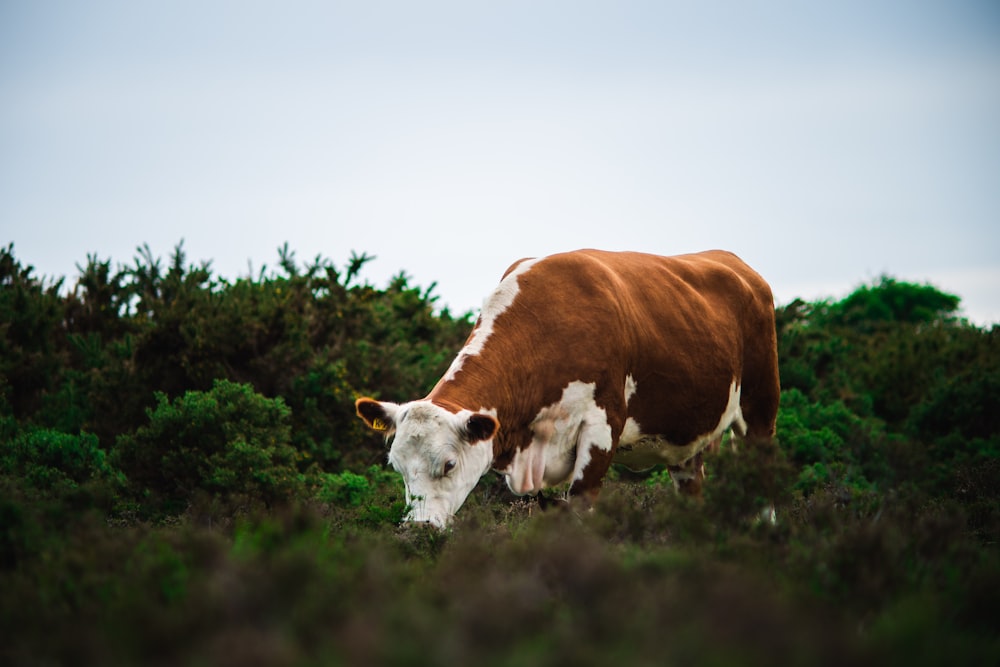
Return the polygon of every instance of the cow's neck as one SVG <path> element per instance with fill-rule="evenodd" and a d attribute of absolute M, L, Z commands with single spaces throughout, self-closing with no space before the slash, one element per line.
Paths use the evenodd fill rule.
<path fill-rule="evenodd" d="M 453 377 L 441 380 L 425 398 L 454 414 L 466 409 L 472 412 L 487 412 L 493 414 L 500 423 L 499 433 L 494 439 L 494 459 L 509 449 L 516 448 L 519 441 L 518 426 L 523 420 L 518 418 L 517 412 L 519 400 L 506 388 L 509 384 L 500 382 L 496 376 L 487 381 L 486 377 L 468 364 L 463 370 Z"/>

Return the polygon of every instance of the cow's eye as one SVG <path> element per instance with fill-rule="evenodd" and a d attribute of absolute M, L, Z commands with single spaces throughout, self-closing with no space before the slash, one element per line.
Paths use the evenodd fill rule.
<path fill-rule="evenodd" d="M 456 467 L 457 463 L 455 460 L 449 460 L 444 464 L 443 471 L 443 475 L 446 476 Z"/>

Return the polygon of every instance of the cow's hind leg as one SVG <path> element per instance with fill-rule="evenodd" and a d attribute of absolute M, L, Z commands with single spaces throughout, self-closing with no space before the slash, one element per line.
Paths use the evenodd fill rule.
<path fill-rule="evenodd" d="M 753 344 L 748 343 L 745 352 L 740 403 L 742 417 L 745 424 L 745 429 L 733 428 L 750 445 L 757 443 L 769 443 L 775 435 L 776 420 L 780 397 L 780 388 L 775 331 L 773 319 L 761 321 L 759 327 L 765 334 L 754 340 Z"/>
<path fill-rule="evenodd" d="M 776 403 L 772 402 L 765 406 L 765 410 L 755 413 L 753 418 L 747 420 L 744 428 L 733 427 L 733 436 L 734 452 L 736 442 L 747 445 L 743 450 L 755 459 L 753 465 L 766 477 L 774 474 L 774 458 L 777 454 L 777 447 L 775 439 Z M 776 510 L 772 499 L 759 511 L 753 522 L 765 522 L 776 525 Z M 775 482 L 772 478 L 763 485 L 772 487 Z M 762 496 L 774 498 L 772 494 L 764 492 Z"/>
<path fill-rule="evenodd" d="M 696 498 L 701 498 L 705 475 L 703 452 L 699 452 L 694 456 L 679 465 L 668 465 L 667 467 L 676 490 L 681 493 Z"/>

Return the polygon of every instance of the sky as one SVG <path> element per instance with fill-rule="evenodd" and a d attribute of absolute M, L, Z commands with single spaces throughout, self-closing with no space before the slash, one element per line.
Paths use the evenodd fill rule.
<path fill-rule="evenodd" d="M 320 255 L 343 267 L 353 251 L 376 256 L 362 276 L 379 287 L 402 270 L 454 312 L 477 310 L 513 260 L 586 247 L 674 254 L 721 247 L 738 253 L 771 283 L 777 300 L 839 298 L 885 274 L 962 296 L 965 315 L 978 324 L 1000 323 L 1000 4 L 992 0 L 708 0 L 697 2 L 615 0 L 270 2 L 222 1 L 3 0 L 0 4 L 0 241 L 40 275 L 73 279 L 89 255 L 129 265 L 143 243 L 165 259 L 182 239 L 190 264 L 210 260 L 216 274 L 233 280 L 275 265 L 285 242 L 303 263 Z"/>

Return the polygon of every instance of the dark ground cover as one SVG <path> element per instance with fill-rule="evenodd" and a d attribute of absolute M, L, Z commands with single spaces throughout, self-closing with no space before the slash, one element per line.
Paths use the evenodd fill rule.
<path fill-rule="evenodd" d="M 441 664 L 553 665 L 1000 664 L 1000 334 L 957 319 L 957 297 L 885 277 L 838 302 L 794 303 L 777 309 L 783 392 L 777 442 L 772 449 L 724 448 L 709 460 L 705 500 L 699 504 L 675 494 L 664 472 L 613 472 L 595 509 L 555 501 L 548 510 L 510 495 L 495 474 L 482 479 L 450 531 L 398 526 L 405 509 L 399 477 L 384 467 L 385 444 L 355 424 L 351 399 L 362 393 L 400 401 L 422 395 L 444 369 L 472 325 L 469 318 L 435 310 L 432 290 L 412 288 L 402 273 L 384 290 L 358 280 L 367 257 L 353 255 L 342 270 L 321 257 L 303 267 L 283 248 L 276 271 L 232 282 L 213 277 L 210 266 L 187 266 L 179 246 L 165 268 L 146 248 L 125 268 L 90 257 L 72 287 L 38 278 L 6 248 L 0 260 L 0 664 L 198 665 Z M 769 502 L 777 508 L 777 523 L 759 520 Z"/>

